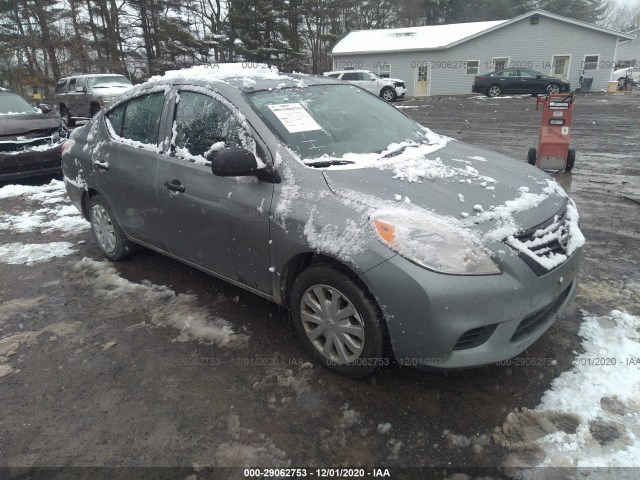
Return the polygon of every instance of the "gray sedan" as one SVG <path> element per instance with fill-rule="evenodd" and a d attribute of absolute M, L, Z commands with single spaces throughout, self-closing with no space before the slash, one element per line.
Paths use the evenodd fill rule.
<path fill-rule="evenodd" d="M 106 257 L 117 262 L 133 254 L 138 245 L 146 246 L 289 308 L 296 331 L 314 359 L 334 371 L 352 377 L 365 376 L 391 361 L 415 367 L 461 368 L 495 362 L 520 354 L 545 332 L 574 295 L 583 237 L 579 229 L 576 206 L 547 174 L 529 165 L 431 132 L 376 96 L 334 79 L 282 74 L 265 67 L 250 68 L 229 64 L 176 71 L 137 87 L 74 133 L 63 149 L 63 170 L 69 197 L 91 223 L 98 246 Z"/>

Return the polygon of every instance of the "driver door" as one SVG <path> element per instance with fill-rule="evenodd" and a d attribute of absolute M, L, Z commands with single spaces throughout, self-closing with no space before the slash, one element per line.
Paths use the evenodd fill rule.
<path fill-rule="evenodd" d="M 160 210 L 164 219 L 164 236 L 168 252 L 196 266 L 266 293 L 272 292 L 269 238 L 269 217 L 274 185 L 260 181 L 255 177 L 220 177 L 213 174 L 209 163 L 204 157 L 207 151 L 220 149 L 250 147 L 256 144 L 239 120 L 238 112 L 233 111 L 212 95 L 181 89 L 174 105 L 170 152 L 160 155 L 157 183 Z"/>

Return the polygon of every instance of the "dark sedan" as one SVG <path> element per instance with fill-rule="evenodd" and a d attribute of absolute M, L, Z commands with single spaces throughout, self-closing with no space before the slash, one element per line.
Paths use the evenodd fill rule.
<path fill-rule="evenodd" d="M 55 173 L 60 172 L 61 146 L 68 135 L 68 131 L 57 114 L 47 113 L 33 107 L 19 95 L 4 89 L 0 89 L 0 181 L 8 181 L 26 177 Z"/>
<path fill-rule="evenodd" d="M 547 76 L 539 72 L 533 70 L 512 68 L 496 71 L 483 75 L 475 76 L 472 92 L 477 93 L 483 93 L 489 97 L 499 97 L 502 93 L 523 94 L 554 94 L 570 91 L 570 83 L 561 79 Z"/>

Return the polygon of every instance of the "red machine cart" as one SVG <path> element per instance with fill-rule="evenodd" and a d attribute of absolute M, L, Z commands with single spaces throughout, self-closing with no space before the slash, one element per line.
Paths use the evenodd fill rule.
<path fill-rule="evenodd" d="M 528 162 L 544 170 L 564 170 L 568 172 L 573 169 L 575 161 L 575 149 L 569 148 L 570 142 L 570 128 L 572 120 L 574 96 L 570 94 L 551 94 L 543 97 L 537 97 L 536 111 L 541 104 L 543 108 L 542 122 L 539 139 L 538 148 L 530 148 L 528 154 Z"/>

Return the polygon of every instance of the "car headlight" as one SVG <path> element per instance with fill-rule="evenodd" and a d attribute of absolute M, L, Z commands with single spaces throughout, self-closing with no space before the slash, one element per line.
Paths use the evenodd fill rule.
<path fill-rule="evenodd" d="M 486 249 L 479 245 L 478 237 L 472 232 L 458 225 L 453 225 L 448 219 L 434 215 L 423 218 L 418 218 L 408 213 L 383 214 L 372 217 L 373 226 L 381 242 L 402 256 L 415 263 L 426 268 L 440 273 L 460 275 L 493 275 L 502 273 L 501 269 L 494 263 Z"/>

